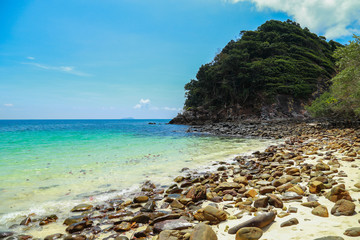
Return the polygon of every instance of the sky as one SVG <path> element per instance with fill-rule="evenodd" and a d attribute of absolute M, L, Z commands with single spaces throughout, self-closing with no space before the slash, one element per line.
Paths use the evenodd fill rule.
<path fill-rule="evenodd" d="M 212 61 L 214 57 L 230 40 L 238 38 L 241 30 L 254 30 L 266 21 L 272 19 L 284 21 L 288 19 L 296 21 L 311 31 L 344 44 L 351 40 L 353 34 L 360 34 L 360 1 L 356 0 L 50 0 L 0 0 L 0 119 L 118 119 L 123 118 L 168 119 L 174 117 L 182 110 L 185 98 L 184 85 L 195 77 L 198 69 L 201 65 Z"/>

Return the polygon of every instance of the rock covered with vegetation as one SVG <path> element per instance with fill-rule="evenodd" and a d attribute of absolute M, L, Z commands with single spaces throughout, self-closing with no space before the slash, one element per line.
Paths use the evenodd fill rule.
<path fill-rule="evenodd" d="M 254 31 L 242 31 L 239 39 L 230 41 L 215 58 L 212 62 L 201 66 L 195 78 L 185 85 L 186 94 L 185 111 L 174 119 L 172 123 L 198 124 L 207 121 L 213 122 L 235 120 L 252 117 L 257 118 L 273 118 L 304 117 L 304 105 L 309 103 L 314 97 L 328 88 L 330 80 L 336 73 L 333 55 L 334 50 L 341 45 L 331 40 L 327 42 L 324 37 L 318 36 L 294 22 L 289 20 L 285 22 L 272 20 L 266 22 Z"/>

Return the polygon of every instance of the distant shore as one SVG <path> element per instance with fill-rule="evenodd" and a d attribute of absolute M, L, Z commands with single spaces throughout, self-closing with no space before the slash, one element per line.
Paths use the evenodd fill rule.
<path fill-rule="evenodd" d="M 6 232 L 1 232 L 0 237 L 18 236 L 18 240 L 48 236 L 44 239 L 115 239 L 119 240 L 134 239 L 230 239 L 235 239 L 235 235 L 229 234 L 228 230 L 258 215 L 262 224 L 253 224 L 256 228 L 238 230 L 236 239 L 247 239 L 242 237 L 247 234 L 262 235 L 261 239 L 316 239 L 328 236 L 336 236 L 340 239 L 355 239 L 349 235 L 360 236 L 358 217 L 360 193 L 360 176 L 359 172 L 360 160 L 360 130 L 351 128 L 339 128 L 311 123 L 303 123 L 294 127 L 283 125 L 266 125 L 258 127 L 249 124 L 245 131 L 249 131 L 248 137 L 286 138 L 285 142 L 276 146 L 268 146 L 265 151 L 258 151 L 246 156 L 238 156 L 232 162 L 220 161 L 213 166 L 216 170 L 203 173 L 196 172 L 185 167 L 178 176 L 174 176 L 174 181 L 163 186 L 147 181 L 133 195 L 112 199 L 93 206 L 90 202 L 74 207 L 66 219 L 57 219 L 57 216 L 24 216 L 24 220 L 18 224 L 27 225 L 28 230 L 19 235 L 10 229 Z M 232 135 L 240 135 L 241 131 L 230 125 L 223 125 L 210 129 L 193 127 L 191 131 L 209 132 L 213 134 Z M 259 212 L 267 212 L 269 216 L 275 213 L 273 220 Z M 62 226 L 53 222 L 67 224 Z M 263 136 L 255 134 L 263 132 Z"/>

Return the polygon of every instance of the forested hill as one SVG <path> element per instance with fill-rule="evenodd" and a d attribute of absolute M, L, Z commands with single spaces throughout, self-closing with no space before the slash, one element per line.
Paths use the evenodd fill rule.
<path fill-rule="evenodd" d="M 303 105 L 309 101 L 315 95 L 328 87 L 329 81 L 335 74 L 335 61 L 332 56 L 334 50 L 342 44 L 332 41 L 327 42 L 325 38 L 310 32 L 307 28 L 303 28 L 297 23 L 289 20 L 285 22 L 269 20 L 254 31 L 241 31 L 239 39 L 230 41 L 215 57 L 213 61 L 200 67 L 195 78 L 185 85 L 186 95 L 184 114 L 180 115 L 171 122 L 176 123 L 198 124 L 204 121 L 221 121 L 241 119 L 250 116 L 262 118 L 280 117 L 290 117 L 303 114 Z"/>

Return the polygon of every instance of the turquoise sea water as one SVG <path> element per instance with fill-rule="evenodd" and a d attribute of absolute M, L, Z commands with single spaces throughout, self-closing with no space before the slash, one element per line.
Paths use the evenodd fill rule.
<path fill-rule="evenodd" d="M 63 208 L 73 206 L 76 202 L 104 200 L 109 197 L 135 189 L 138 184 L 146 180 L 150 180 L 159 184 L 164 184 L 178 175 L 183 167 L 196 168 L 203 168 L 210 165 L 214 161 L 221 161 L 232 158 L 235 154 L 240 154 L 264 148 L 271 143 L 267 140 L 247 139 L 218 137 L 187 133 L 187 126 L 167 125 L 168 120 L 0 120 L 0 225 L 5 226 L 15 222 L 18 218 L 30 213 L 43 214 L 50 211 L 59 211 Z M 155 125 L 147 124 L 156 121 Z"/>

